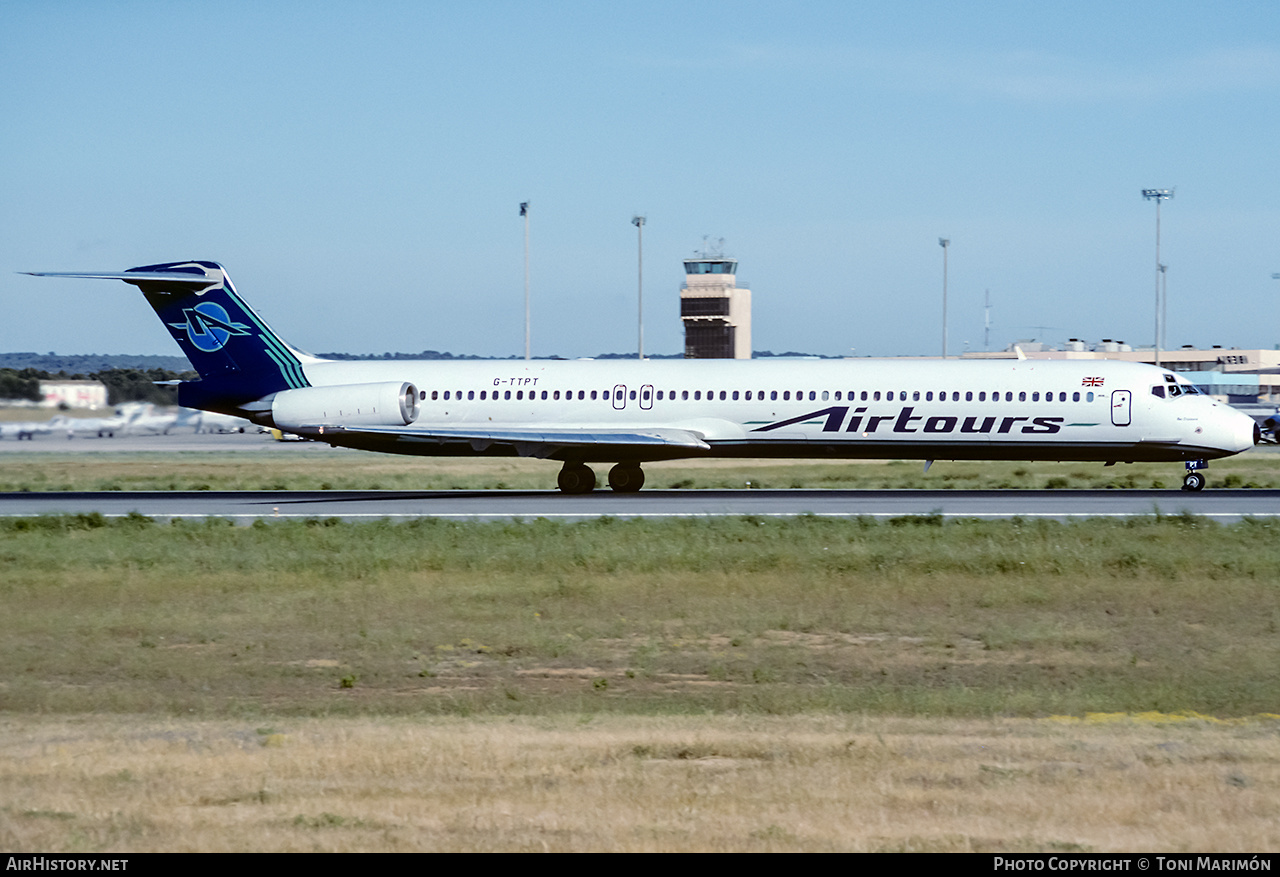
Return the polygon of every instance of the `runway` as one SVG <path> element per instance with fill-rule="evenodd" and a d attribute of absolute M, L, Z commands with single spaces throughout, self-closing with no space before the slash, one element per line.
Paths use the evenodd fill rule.
<path fill-rule="evenodd" d="M 607 490 L 572 497 L 555 491 L 317 491 L 0 493 L 0 517 L 96 512 L 111 517 L 137 513 L 158 519 L 219 517 L 246 524 L 258 519 L 335 517 L 347 520 L 434 518 L 483 521 L 520 519 L 663 518 L 730 516 L 867 516 L 880 519 L 912 515 L 940 515 L 946 518 L 1077 518 L 1191 514 L 1226 523 L 1246 517 L 1280 517 L 1280 490 L 1218 490 L 1190 493 L 1174 490 L 673 490 L 618 494 Z"/>

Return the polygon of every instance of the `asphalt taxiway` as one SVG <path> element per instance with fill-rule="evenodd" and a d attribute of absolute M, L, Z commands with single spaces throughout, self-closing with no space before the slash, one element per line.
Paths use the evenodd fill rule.
<path fill-rule="evenodd" d="M 246 524 L 260 518 L 337 518 L 356 520 L 432 517 L 465 520 L 558 519 L 721 516 L 728 515 L 789 516 L 806 515 L 887 518 L 908 515 L 941 515 L 948 518 L 1078 518 L 1190 513 L 1226 523 L 1248 517 L 1280 517 L 1280 491 L 1256 489 L 1212 489 L 1197 493 L 1174 490 L 650 490 L 621 495 L 606 489 L 574 497 L 554 491 L 479 490 L 475 491 L 312 491 L 0 493 L 0 517 L 96 512 L 110 517 L 139 513 L 159 519 L 220 517 Z M 188 431 L 166 436 L 147 435 L 92 439 L 41 436 L 32 441 L 0 441 L 0 454 L 63 453 L 199 452 L 220 451 L 320 459 L 362 453 L 311 442 L 277 442 L 258 434 L 193 435 Z"/>
<path fill-rule="evenodd" d="M 1227 523 L 1246 517 L 1280 517 L 1280 490 L 1216 490 L 1195 493 L 1165 490 L 659 490 L 624 495 L 605 490 L 573 497 L 554 491 L 267 491 L 0 493 L 0 516 L 28 516 L 68 513 L 99 513 L 106 516 L 140 514 L 159 519 L 220 517 L 246 524 L 260 518 L 339 518 L 348 520 L 397 519 L 428 517 L 463 520 L 559 519 L 730 516 L 870 516 L 878 519 L 914 515 L 940 515 L 946 518 L 1050 518 L 1057 519 L 1192 514 Z"/>

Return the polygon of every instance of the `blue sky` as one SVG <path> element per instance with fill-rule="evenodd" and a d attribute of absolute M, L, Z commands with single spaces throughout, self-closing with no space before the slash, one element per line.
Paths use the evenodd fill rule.
<path fill-rule="evenodd" d="M 222 261 L 247 299 L 291 342 L 309 351 L 421 351 L 508 355 L 523 352 L 523 228 L 517 205 L 531 201 L 534 355 L 584 356 L 635 349 L 636 235 L 630 216 L 645 213 L 646 351 L 671 354 L 683 348 L 677 305 L 682 263 L 708 236 L 722 238 L 754 291 L 754 348 L 840 354 L 936 354 L 941 347 L 942 236 L 949 237 L 950 350 L 983 349 L 983 292 L 991 291 L 993 349 L 1019 338 L 1114 338 L 1149 345 L 1153 337 L 1155 210 L 1139 190 L 1177 187 L 1161 215 L 1170 304 L 1169 344 L 1273 346 L 1280 341 L 1280 171 L 1280 6 L 1272 2 L 879 3 L 447 3 L 7 2 L 0 4 L 0 351 L 170 353 L 177 350 L 138 294 L 122 284 L 43 280 L 14 274 L 23 270 L 110 270 L 189 257 Z"/>

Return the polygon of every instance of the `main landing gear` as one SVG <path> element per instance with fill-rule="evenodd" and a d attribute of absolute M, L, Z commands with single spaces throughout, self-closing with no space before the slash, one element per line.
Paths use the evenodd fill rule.
<path fill-rule="evenodd" d="M 1207 462 L 1203 460 L 1192 460 L 1186 462 L 1186 466 L 1187 472 L 1184 478 L 1182 490 L 1187 491 L 1200 491 L 1205 487 L 1206 479 L 1202 471 L 1207 468 Z"/>
<path fill-rule="evenodd" d="M 579 463 L 566 463 L 558 475 L 558 488 L 566 494 L 583 494 L 591 492 L 596 486 L 595 474 L 591 468 Z M 616 464 L 609 472 L 608 481 L 610 488 L 617 492 L 626 493 L 639 491 L 643 485 L 645 478 L 643 471 L 638 463 L 625 462 Z"/>
<path fill-rule="evenodd" d="M 608 479 L 611 489 L 617 492 L 638 492 L 643 485 L 645 478 L 643 471 L 638 463 L 619 463 L 610 470 Z"/>
<path fill-rule="evenodd" d="M 567 494 L 583 494 L 591 492 L 595 487 L 595 475 L 592 469 L 582 464 L 566 463 L 560 472 L 557 481 L 559 490 Z"/>

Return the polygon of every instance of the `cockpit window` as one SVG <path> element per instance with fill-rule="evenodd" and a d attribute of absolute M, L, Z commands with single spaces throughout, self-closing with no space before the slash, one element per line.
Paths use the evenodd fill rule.
<path fill-rule="evenodd" d="M 1165 388 L 1160 385 L 1156 385 L 1151 388 L 1152 395 L 1162 398 L 1166 397 L 1165 396 Z"/>

